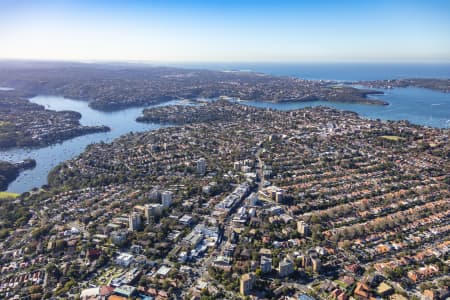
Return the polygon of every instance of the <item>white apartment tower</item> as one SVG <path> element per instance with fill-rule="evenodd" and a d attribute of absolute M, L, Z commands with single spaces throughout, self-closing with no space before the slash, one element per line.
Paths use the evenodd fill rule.
<path fill-rule="evenodd" d="M 204 175 L 206 172 L 206 160 L 204 158 L 200 158 L 197 162 L 197 171 L 200 175 Z"/>

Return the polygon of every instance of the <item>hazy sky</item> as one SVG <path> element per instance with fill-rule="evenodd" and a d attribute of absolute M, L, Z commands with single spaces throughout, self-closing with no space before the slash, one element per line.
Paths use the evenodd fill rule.
<path fill-rule="evenodd" d="M 67 60 L 131 60 L 187 62 L 192 61 L 268 61 L 272 62 L 291 61 L 450 61 L 450 0 L 424 0 L 367 0 L 327 1 L 315 0 L 275 1 L 253 0 L 219 1 L 212 0 L 176 1 L 165 0 L 161 1 L 114 0 L 102 1 L 29 0 L 0 0 L 0 58 L 21 58 Z"/>

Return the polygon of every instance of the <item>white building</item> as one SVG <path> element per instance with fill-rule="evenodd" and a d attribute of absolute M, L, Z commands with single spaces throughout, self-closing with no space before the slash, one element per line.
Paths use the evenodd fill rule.
<path fill-rule="evenodd" d="M 200 158 L 197 162 L 197 171 L 200 175 L 204 175 L 206 172 L 206 160 L 204 158 Z"/>
<path fill-rule="evenodd" d="M 188 257 L 188 255 L 186 251 L 182 251 L 179 255 L 178 258 L 178 262 L 183 263 L 185 263 L 187 261 Z"/>
<path fill-rule="evenodd" d="M 193 219 L 192 216 L 186 215 L 185 215 L 179 219 L 179 222 L 184 225 L 188 225 L 192 224 Z"/>
<path fill-rule="evenodd" d="M 166 277 L 169 273 L 171 270 L 171 268 L 167 266 L 163 265 L 156 271 L 155 276 L 159 276 Z"/>
<path fill-rule="evenodd" d="M 118 257 L 116 258 L 115 263 L 118 265 L 125 267 L 129 267 L 129 266 L 134 260 L 134 256 L 128 253 L 120 253 Z"/>
<path fill-rule="evenodd" d="M 83 289 L 80 295 L 80 299 L 84 300 L 95 299 L 101 299 L 100 296 L 101 295 L 99 286 L 94 288 Z"/>

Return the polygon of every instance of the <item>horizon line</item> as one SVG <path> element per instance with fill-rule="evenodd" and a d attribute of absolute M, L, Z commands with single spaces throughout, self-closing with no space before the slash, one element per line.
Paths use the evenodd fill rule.
<path fill-rule="evenodd" d="M 253 61 L 245 60 L 238 60 L 234 61 L 226 60 L 209 60 L 205 61 L 189 60 L 184 61 L 160 60 L 128 59 L 58 59 L 50 59 L 28 58 L 18 58 L 0 57 L 0 62 L 7 61 L 12 62 L 16 61 L 19 62 L 33 62 L 72 63 L 95 64 L 109 64 L 122 63 L 142 65 L 161 64 L 450 64 L 450 60 L 294 60 L 290 61 L 284 60 L 257 60 Z"/>

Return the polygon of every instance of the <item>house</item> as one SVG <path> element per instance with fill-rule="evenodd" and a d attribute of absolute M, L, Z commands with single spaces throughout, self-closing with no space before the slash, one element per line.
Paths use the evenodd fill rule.
<path fill-rule="evenodd" d="M 332 291 L 329 296 L 330 296 L 331 299 L 338 299 L 338 298 L 341 294 L 345 294 L 344 293 L 343 291 L 339 289 L 336 289 Z"/>
<path fill-rule="evenodd" d="M 390 286 L 384 282 L 382 282 L 377 288 L 377 294 L 383 297 L 387 297 L 385 296 L 392 294 L 394 291 L 394 289 Z"/>
<path fill-rule="evenodd" d="M 163 266 L 160 267 L 155 274 L 157 276 L 159 276 L 166 277 L 171 270 L 171 268 L 163 265 Z"/>
<path fill-rule="evenodd" d="M 114 289 L 114 294 L 128 298 L 130 298 L 136 294 L 137 290 L 135 287 L 128 285 L 123 285 Z"/>
<path fill-rule="evenodd" d="M 87 254 L 87 258 L 91 261 L 97 259 L 101 254 L 101 250 L 96 248 L 92 248 L 94 249 L 88 249 Z"/>
<path fill-rule="evenodd" d="M 366 284 L 359 282 L 359 284 L 358 282 L 354 291 L 354 295 L 359 297 L 362 299 L 369 299 L 370 294 L 369 293 L 370 289 Z"/>
<path fill-rule="evenodd" d="M 428 289 L 423 292 L 423 298 L 426 300 L 433 300 L 438 299 L 438 296 L 436 292 L 432 290 Z"/>
<path fill-rule="evenodd" d="M 400 294 L 394 294 L 390 296 L 389 299 L 392 300 L 409 300 L 406 297 Z"/>

